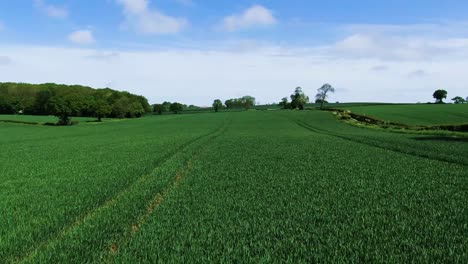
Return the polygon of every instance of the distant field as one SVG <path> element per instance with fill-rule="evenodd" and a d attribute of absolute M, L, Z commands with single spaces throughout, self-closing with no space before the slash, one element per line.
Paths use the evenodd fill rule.
<path fill-rule="evenodd" d="M 47 123 L 55 123 L 58 121 L 57 117 L 53 116 L 42 116 L 22 115 L 0 115 L 0 122 L 3 121 L 19 121 L 26 122 Z M 95 120 L 95 118 L 81 117 L 75 117 L 71 120 L 76 121 L 83 122 Z"/>
<path fill-rule="evenodd" d="M 366 115 L 385 120 L 411 125 L 430 125 L 459 124 L 464 124 L 468 123 L 468 104 L 445 104 L 441 105 L 437 104 L 414 104 L 410 105 L 388 105 L 356 106 L 350 105 L 346 106 L 338 105 L 335 107 L 349 110 L 355 113 Z"/>
<path fill-rule="evenodd" d="M 468 184 L 468 141 L 464 138 L 393 133 L 351 126 L 336 119 L 328 111 L 247 111 L 210 114 L 154 116 L 120 122 L 104 122 L 99 125 L 81 125 L 69 127 L 31 126 L 0 122 L 0 263 L 185 263 L 234 262 L 246 263 L 277 262 L 308 263 L 320 262 L 465 263 L 468 258 L 466 249 Z"/>

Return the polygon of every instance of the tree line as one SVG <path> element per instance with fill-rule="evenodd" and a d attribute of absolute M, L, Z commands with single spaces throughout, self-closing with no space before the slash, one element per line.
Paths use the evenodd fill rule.
<path fill-rule="evenodd" d="M 443 100 L 447 98 L 448 93 L 446 90 L 440 89 L 438 90 L 436 90 L 433 94 L 433 98 L 436 99 L 436 103 L 441 104 L 445 103 L 444 102 Z M 461 104 L 468 103 L 468 98 L 467 96 L 465 100 L 463 97 L 459 96 L 455 96 L 455 97 L 451 99 L 455 104 Z"/>
<path fill-rule="evenodd" d="M 182 112 L 183 111 L 198 111 L 204 109 L 202 108 L 194 105 L 190 105 L 188 106 L 185 104 L 180 103 L 176 102 L 170 102 L 166 101 L 161 104 L 153 104 L 152 107 L 154 113 L 160 115 L 164 113 L 171 113 L 178 114 Z"/>
<path fill-rule="evenodd" d="M 94 89 L 89 87 L 78 85 L 64 85 L 51 83 L 41 84 L 13 83 L 0 83 L 0 114 L 54 115 L 59 118 L 58 125 L 68 125 L 72 124 L 71 117 L 96 117 L 100 122 L 103 117 L 120 118 L 137 118 L 143 116 L 145 113 L 153 111 L 145 97 L 124 92 L 113 90 L 109 88 L 101 89 Z"/>
<path fill-rule="evenodd" d="M 239 109 L 244 109 L 246 110 L 251 109 L 256 106 L 256 98 L 247 95 L 240 98 L 227 99 L 224 103 L 219 99 L 215 99 L 212 105 L 211 109 L 217 112 L 223 109 L 228 109 L 232 110 Z M 167 112 L 171 112 L 177 114 L 183 111 L 193 111 L 206 110 L 210 110 L 210 108 L 204 108 L 191 105 L 187 107 L 188 106 L 178 103 L 165 102 L 161 104 L 157 104 L 153 105 L 154 113 L 158 114 L 162 114 Z"/>
<path fill-rule="evenodd" d="M 147 113 L 163 114 L 169 112 L 177 114 L 183 111 L 194 111 L 209 110 L 209 108 L 203 108 L 192 105 L 187 105 L 176 102 L 164 102 L 160 104 L 150 105 L 145 97 L 124 91 L 117 91 L 109 88 L 99 89 L 78 85 L 64 85 L 52 83 L 40 84 L 14 83 L 0 83 L 0 114 L 54 115 L 59 118 L 58 125 L 71 125 L 71 116 L 82 117 L 96 117 L 99 122 L 103 117 L 118 118 L 138 118 Z M 212 109 L 217 112 L 222 109 L 250 109 L 256 106 L 256 99 L 251 96 L 244 96 L 240 98 L 227 99 L 224 103 L 219 99 L 213 100 Z M 285 109 L 298 109 L 303 110 L 310 100 L 301 87 L 297 87 L 289 97 L 284 97 L 278 105 Z M 315 103 L 320 104 L 320 108 L 324 107 L 330 94 L 335 92 L 335 88 L 329 84 L 325 84 L 316 91 Z M 433 95 L 437 103 L 443 103 L 448 94 L 446 90 L 436 90 Z M 457 96 L 451 99 L 456 104 L 468 102 L 468 98 Z"/>
<path fill-rule="evenodd" d="M 240 98 L 228 99 L 224 103 L 219 99 L 214 100 L 213 104 L 211 109 L 217 112 L 223 109 L 245 109 L 247 110 L 253 108 L 256 104 L 256 99 L 251 96 L 244 96 Z M 189 106 L 175 102 L 175 103 L 168 102 L 164 102 L 161 104 L 154 104 L 153 109 L 154 113 L 159 114 L 167 113 L 167 112 L 176 114 L 180 113 L 184 111 L 199 111 L 210 110 L 210 108 L 199 107 L 192 105 Z"/>

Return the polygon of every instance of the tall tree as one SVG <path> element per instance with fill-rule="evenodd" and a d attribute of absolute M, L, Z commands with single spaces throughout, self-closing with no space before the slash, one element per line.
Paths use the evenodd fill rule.
<path fill-rule="evenodd" d="M 52 114 L 59 118 L 58 124 L 63 126 L 71 124 L 71 115 L 79 110 L 79 104 L 75 100 L 74 96 L 63 96 L 53 95 L 48 101 L 47 106 Z"/>
<path fill-rule="evenodd" d="M 329 95 L 329 93 L 334 93 L 336 89 L 329 84 L 324 84 L 322 87 L 317 90 L 318 92 L 316 96 L 317 103 L 319 101 L 321 105 L 320 104 L 320 109 L 323 109 L 324 104 Z"/>
<path fill-rule="evenodd" d="M 214 110 L 216 111 L 214 112 L 218 112 L 220 108 L 221 109 L 223 106 L 223 104 L 221 100 L 217 99 L 215 101 L 214 99 L 213 106 L 212 104 Z"/>
<path fill-rule="evenodd" d="M 109 116 L 112 112 L 112 108 L 110 104 L 103 98 L 96 98 L 91 107 L 91 111 L 95 118 L 96 117 L 98 119 L 98 123 L 102 121 L 102 118 Z"/>
<path fill-rule="evenodd" d="M 291 97 L 291 108 L 295 109 L 299 108 L 297 109 L 303 110 L 305 106 L 309 101 L 309 97 L 304 94 L 301 87 L 297 87 L 294 92 L 290 97 Z"/>
<path fill-rule="evenodd" d="M 446 90 L 439 89 L 434 92 L 433 96 L 436 100 L 436 103 L 442 104 L 443 102 L 444 104 L 443 99 L 447 98 L 447 94 L 448 94 Z"/>
<path fill-rule="evenodd" d="M 245 96 L 241 98 L 240 97 L 241 104 L 244 108 L 248 110 L 249 109 L 253 108 L 256 104 L 256 99 L 254 97 L 250 96 Z"/>

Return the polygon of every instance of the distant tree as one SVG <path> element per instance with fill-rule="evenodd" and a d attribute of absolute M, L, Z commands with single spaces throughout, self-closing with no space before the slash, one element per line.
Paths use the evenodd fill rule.
<path fill-rule="evenodd" d="M 317 90 L 318 92 L 316 96 L 316 99 L 319 103 L 320 101 L 320 109 L 323 109 L 324 103 L 328 102 L 326 100 L 328 96 L 329 93 L 334 93 L 336 89 L 329 84 L 324 84 L 322 87 Z"/>
<path fill-rule="evenodd" d="M 137 117 L 138 118 L 143 116 L 146 112 L 145 108 L 143 106 L 140 102 L 136 101 L 132 101 L 128 107 L 128 111 L 126 115 L 126 117 L 133 118 Z"/>
<path fill-rule="evenodd" d="M 228 109 L 241 108 L 250 109 L 256 105 L 256 100 L 254 97 L 250 96 L 243 96 L 245 97 L 234 99 L 230 99 L 225 101 L 225 104 Z"/>
<path fill-rule="evenodd" d="M 161 115 L 164 111 L 165 113 L 165 108 L 163 104 L 154 104 L 153 107 L 153 112 L 158 114 Z"/>
<path fill-rule="evenodd" d="M 121 97 L 112 104 L 112 115 L 117 118 L 124 118 L 126 117 L 129 110 L 130 101 L 128 97 Z"/>
<path fill-rule="evenodd" d="M 220 108 L 221 109 L 223 106 L 223 104 L 221 100 L 217 99 L 215 101 L 214 99 L 213 106 L 212 104 L 214 110 L 216 111 L 214 112 L 218 112 Z"/>
<path fill-rule="evenodd" d="M 88 87 L 77 85 L 63 85 L 51 83 L 41 84 L 11 83 L 0 83 L 0 113 L 22 113 L 34 115 L 57 115 L 60 107 L 63 111 L 64 107 L 59 106 L 72 105 L 71 112 L 67 116 L 92 116 L 96 117 L 100 116 L 119 117 L 138 117 L 151 110 L 146 98 L 126 92 L 116 91 L 108 88 L 102 89 L 95 89 Z M 59 122 L 66 124 L 71 121 L 63 120 Z M 113 111 L 108 115 L 109 105 Z"/>
<path fill-rule="evenodd" d="M 248 110 L 249 109 L 253 108 L 256 104 L 256 99 L 254 97 L 250 96 L 245 96 L 241 98 L 241 104 L 244 108 Z"/>
<path fill-rule="evenodd" d="M 226 108 L 231 109 L 232 109 L 234 105 L 233 104 L 233 99 L 228 99 L 230 100 L 226 100 L 224 104 L 225 104 Z"/>
<path fill-rule="evenodd" d="M 465 103 L 465 99 L 461 98 L 463 97 L 457 96 L 453 98 L 450 100 L 454 101 L 455 104 L 461 104 Z"/>
<path fill-rule="evenodd" d="M 148 101 L 145 97 L 141 96 L 134 96 L 135 98 L 134 102 L 135 101 L 139 102 L 140 104 L 143 109 L 144 113 L 149 113 L 153 111 L 153 110 L 152 106 L 148 103 Z"/>
<path fill-rule="evenodd" d="M 71 115 L 75 112 L 79 111 L 79 106 L 72 96 L 63 96 L 53 95 L 48 101 L 47 106 L 52 114 L 59 118 L 59 120 L 57 124 L 62 126 L 71 125 Z"/>
<path fill-rule="evenodd" d="M 96 90 L 91 98 L 88 98 L 86 102 L 88 111 L 89 113 L 90 114 L 98 119 L 97 121 L 100 122 L 102 121 L 102 118 L 111 116 L 112 111 L 112 107 L 108 100 L 109 95 L 106 90 Z"/>
<path fill-rule="evenodd" d="M 45 90 L 39 91 L 37 95 L 36 94 L 35 102 L 33 108 L 33 114 L 41 115 L 45 115 L 48 114 L 47 109 L 47 103 L 48 101 L 52 96 L 53 95 L 49 89 Z"/>
<path fill-rule="evenodd" d="M 288 109 L 292 106 L 291 105 L 289 102 L 287 97 L 284 97 L 278 105 L 284 109 Z"/>
<path fill-rule="evenodd" d="M 0 95 L 0 114 L 13 114 L 15 110 L 14 109 L 9 99 L 10 98 L 2 97 Z"/>
<path fill-rule="evenodd" d="M 110 104 L 103 98 L 96 98 L 94 102 L 92 106 L 91 105 L 91 110 L 93 114 L 98 120 L 98 122 L 102 122 L 102 118 L 109 116 L 112 112 L 112 108 Z"/>
<path fill-rule="evenodd" d="M 290 96 L 291 98 L 291 108 L 293 109 L 297 109 L 303 110 L 305 106 L 309 101 L 309 97 L 304 94 L 301 87 L 297 87 L 294 92 L 295 93 Z"/>
<path fill-rule="evenodd" d="M 444 104 L 443 99 L 447 98 L 447 94 L 448 94 L 446 90 L 443 90 L 439 89 L 434 92 L 433 96 L 436 100 L 436 103 L 442 104 L 443 102 Z"/>
<path fill-rule="evenodd" d="M 170 111 L 174 112 L 176 114 L 180 113 L 183 109 L 183 105 L 179 103 L 175 102 L 171 104 L 170 107 Z"/>
<path fill-rule="evenodd" d="M 162 104 L 164 108 L 163 112 L 167 112 L 170 111 L 170 107 L 172 103 L 167 101 L 163 102 Z"/>

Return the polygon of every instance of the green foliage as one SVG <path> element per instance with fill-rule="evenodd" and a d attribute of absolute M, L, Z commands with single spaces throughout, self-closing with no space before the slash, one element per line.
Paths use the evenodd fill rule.
<path fill-rule="evenodd" d="M 214 110 L 216 111 L 214 112 L 218 112 L 223 106 L 223 104 L 221 100 L 217 99 L 215 101 L 214 99 L 213 106 L 212 104 Z"/>
<path fill-rule="evenodd" d="M 225 104 L 228 109 L 234 109 L 243 108 L 247 110 L 253 108 L 256 104 L 256 100 L 254 97 L 250 96 L 243 96 L 245 97 L 234 99 L 230 99 L 225 101 Z"/>
<path fill-rule="evenodd" d="M 178 114 L 183 111 L 184 107 L 182 104 L 175 102 L 171 104 L 169 108 L 173 113 Z"/>
<path fill-rule="evenodd" d="M 170 105 L 173 103 L 169 102 L 166 101 L 162 103 L 162 104 L 164 108 L 162 109 L 164 109 L 163 112 L 171 111 L 170 110 Z"/>
<path fill-rule="evenodd" d="M 92 114 L 93 112 L 96 118 L 97 118 L 99 122 L 101 122 L 103 117 L 109 116 L 112 112 L 112 108 L 110 104 L 109 104 L 107 100 L 100 98 L 97 99 L 96 98 L 91 107 Z"/>
<path fill-rule="evenodd" d="M 70 117 L 73 113 L 77 113 L 80 109 L 80 101 L 76 100 L 77 98 L 71 95 L 63 96 L 53 95 L 47 102 L 46 108 L 49 109 L 49 112 L 59 118 L 58 125 L 70 125 L 71 121 Z"/>
<path fill-rule="evenodd" d="M 167 111 L 163 104 L 154 104 L 153 107 L 153 112 L 158 114 L 161 115 L 162 115 L 162 113 Z"/>
<path fill-rule="evenodd" d="M 466 102 L 465 99 L 464 100 L 461 96 L 457 96 L 453 98 L 450 100 L 454 101 L 455 104 L 462 104 Z"/>
<path fill-rule="evenodd" d="M 446 90 L 443 90 L 439 89 L 434 92 L 433 97 L 434 98 L 436 99 L 436 103 L 444 103 L 443 100 L 443 99 L 447 98 L 447 94 L 448 94 Z"/>
<path fill-rule="evenodd" d="M 69 86 L 50 83 L 37 85 L 20 83 L 0 83 L 0 114 L 15 114 L 19 113 L 33 115 L 56 115 L 59 119 L 59 124 L 66 125 L 71 123 L 71 117 L 78 117 L 85 116 L 98 118 L 99 121 L 104 117 L 139 117 L 152 110 L 146 98 L 125 92 L 121 92 L 109 89 L 93 89 L 89 87 L 75 85 Z"/>
<path fill-rule="evenodd" d="M 282 108 L 285 109 L 290 109 L 292 108 L 291 103 L 290 104 L 287 97 L 284 97 L 278 105 Z"/>
<path fill-rule="evenodd" d="M 290 96 L 291 100 L 291 108 L 294 109 L 298 109 L 303 110 L 305 106 L 309 101 L 309 97 L 304 94 L 301 87 L 297 87 L 295 90 L 294 94 L 293 94 Z"/>

